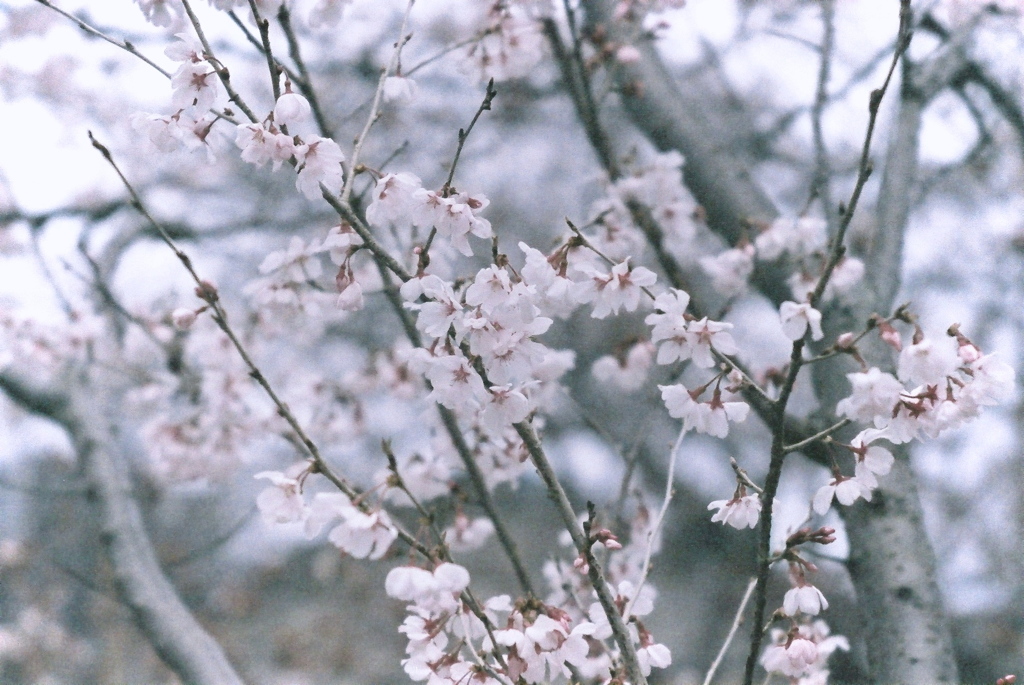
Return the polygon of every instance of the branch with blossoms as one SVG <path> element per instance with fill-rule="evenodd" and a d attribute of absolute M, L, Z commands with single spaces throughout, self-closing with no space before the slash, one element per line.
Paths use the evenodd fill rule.
<path fill-rule="evenodd" d="M 767 474 L 761 486 L 734 460 L 736 486 L 730 498 L 710 502 L 711 520 L 739 529 L 760 527 L 746 682 L 757 665 L 792 678 L 825 678 L 829 653 L 849 646 L 817 617 L 828 607 L 803 547 L 832 542 L 830 526 L 801 527 L 778 553 L 770 549 L 773 507 L 787 454 L 802 450 L 831 469 L 809 504 L 817 516 L 870 498 L 897 460 L 882 441 L 900 444 L 959 426 L 1005 395 L 1013 375 L 954 326 L 946 338 L 927 338 L 908 307 L 861 322 L 834 338 L 828 326 L 863 286 L 864 262 L 846 252 L 845 235 L 871 172 L 871 142 L 880 104 L 910 35 L 909 3 L 903 2 L 897 47 L 884 85 L 870 97 L 870 117 L 853 192 L 833 231 L 806 206 L 797 218 L 730 210 L 734 220 L 696 201 L 701 172 L 683 184 L 683 157 L 677 151 L 620 159 L 603 122 L 594 80 L 604 77 L 628 104 L 654 85 L 629 76 L 650 48 L 644 20 L 673 1 L 622 0 L 580 8 L 564 3 L 571 45 L 564 45 L 557 20 L 510 1 L 487 4 L 460 56 L 487 85 L 483 101 L 459 139 L 446 181 L 433 187 L 409 171 L 384 172 L 390 158 L 370 169 L 375 124 L 386 108 L 403 106 L 416 88 L 400 67 L 401 51 L 412 42 L 413 3 L 406 4 L 397 38 L 375 84 L 368 114 L 348 156 L 332 138 L 284 4 L 249 0 L 256 35 L 237 14 L 234 22 L 255 46 L 274 95 L 273 107 L 250 106 L 205 36 L 200 18 L 186 0 L 179 10 L 141 0 L 149 18 L 183 10 L 192 28 L 166 51 L 174 61 L 170 115 L 137 115 L 135 124 L 157 148 L 218 152 L 215 131 L 231 129 L 242 162 L 294 174 L 297 193 L 335 209 L 339 223 L 316 237 L 293 235 L 287 248 L 267 254 L 245 292 L 253 304 L 253 328 L 244 334 L 230 324 L 220 288 L 203 279 L 98 141 L 93 143 L 115 169 L 138 207 L 193 278 L 202 306 L 170 312 L 178 334 L 202 340 L 203 320 L 210 319 L 287 426 L 284 433 L 306 458 L 286 469 L 255 474 L 269 485 L 256 499 L 267 524 L 294 527 L 312 539 L 328 528 L 327 541 L 353 557 L 382 562 L 400 539 L 417 555 L 388 572 L 384 590 L 409 609 L 399 630 L 409 639 L 403 666 L 410 678 L 436 685 L 590 682 L 645 684 L 652 670 L 669 667 L 672 656 L 643 623 L 654 607 L 654 589 L 647 580 L 672 496 L 679 443 L 691 432 L 724 439 L 753 411 L 772 431 Z M 542 440 L 560 380 L 576 362 L 572 350 L 555 350 L 547 343 L 550 327 L 582 310 L 598 321 L 642 316 L 647 327 L 591 366 L 593 375 L 617 390 L 635 392 L 662 366 L 660 397 L 669 416 L 681 423 L 656 517 L 639 511 L 628 534 L 600 527 L 598 509 L 590 503 L 582 520 Z M 527 74 L 538 62 L 546 39 L 551 45 L 588 137 L 606 172 L 601 196 L 548 254 L 522 240 L 510 256 L 500 251 L 485 194 L 452 185 L 468 135 L 494 100 L 494 82 Z M 272 383 L 251 348 L 273 318 L 307 322 L 317 310 L 344 317 L 367 308 L 382 291 L 406 337 L 372 354 L 357 379 L 318 381 L 308 395 L 296 377 Z M 549 595 L 534 583 L 492 493 L 502 483 L 516 484 L 531 464 L 538 473 L 572 543 L 570 558 L 553 560 L 545 569 Z M 362 488 L 340 475 L 321 449 L 353 441 L 363 428 L 347 429 L 329 407 L 338 396 L 351 401 L 353 425 L 372 408 L 403 406 L 418 417 L 400 430 L 409 440 L 384 447 L 388 465 Z M 778 306 L 777 330 L 791 342 L 788 366 L 770 373 L 752 372 L 728 320 L 730 305 L 768 270 L 779 278 L 763 289 Z M 852 392 L 821 425 L 786 413 L 803 367 L 842 355 L 858 361 L 861 372 L 849 374 Z M 514 570 L 521 592 L 477 600 L 457 556 L 482 544 L 495 534 Z M 766 622 L 770 570 L 786 561 L 792 588 Z M 868 364 L 858 347 L 876 343 L 900 354 L 895 376 Z M 461 506 L 432 505 L 455 496 L 461 471 L 472 486 L 471 498 L 487 516 L 471 520 Z M 275 9 L 299 78 L 278 63 L 267 17 Z M 817 129 L 813 195 L 828 196 L 824 147 Z M 340 18 L 343 2 L 320 0 L 309 21 L 329 23 Z M 815 119 L 819 127 L 831 50 L 823 48 Z M 718 254 L 699 253 L 711 226 L 731 240 Z M 412 507 L 425 524 L 416 535 L 401 527 L 399 508 Z M 188 427 L 216 433 L 241 411 Z M 356 175 L 370 171 L 365 204 L 355 190 Z M 224 97 L 249 120 L 233 127 Z M 641 262 L 648 247 L 667 282 Z M 323 281 L 327 259 L 335 267 L 333 288 Z M 337 491 L 313 492 L 326 479 Z M 852 423 L 870 426 L 849 438 Z M 183 423 L 162 434 L 182 435 Z M 699 254 L 688 266 L 679 257 Z"/>

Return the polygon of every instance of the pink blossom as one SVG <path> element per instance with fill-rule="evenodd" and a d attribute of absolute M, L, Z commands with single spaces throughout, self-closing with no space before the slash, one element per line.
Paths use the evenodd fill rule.
<path fill-rule="evenodd" d="M 771 645 L 765 651 L 761 660 L 765 669 L 770 672 L 776 672 L 794 678 L 807 674 L 818 658 L 818 649 L 813 641 L 800 637 L 792 639 L 787 645 Z"/>
<path fill-rule="evenodd" d="M 578 284 L 577 296 L 582 303 L 594 302 L 593 318 L 602 319 L 611 314 L 616 314 L 623 308 L 627 311 L 635 311 L 639 305 L 643 287 L 654 285 L 657 275 L 643 267 L 630 268 L 628 259 L 612 267 L 611 273 L 604 273 L 592 268 L 588 270 L 587 277 Z"/>
<path fill-rule="evenodd" d="M 186 308 L 177 308 L 171 314 L 171 319 L 174 326 L 178 329 L 183 331 L 190 328 L 197 318 L 197 314 L 195 310 Z"/>
<path fill-rule="evenodd" d="M 735 355 L 739 349 L 729 331 L 734 327 L 730 323 L 711 321 L 706 317 L 697 321 L 691 321 L 687 327 L 687 337 L 690 347 L 690 352 L 694 364 L 701 368 L 711 368 L 717 363 L 712 354 L 712 348 L 724 355 Z"/>
<path fill-rule="evenodd" d="M 403 172 L 398 174 L 391 173 L 383 175 L 376 184 L 371 195 L 371 201 L 366 210 L 366 220 L 374 226 L 384 227 L 391 225 L 413 224 L 412 210 L 416 200 L 414 195 L 418 190 L 422 190 L 422 182 L 418 177 L 412 174 Z"/>
<path fill-rule="evenodd" d="M 254 478 L 269 480 L 272 487 L 265 488 L 257 497 L 257 505 L 265 521 L 270 524 L 278 524 L 296 522 L 304 520 L 309 512 L 303 497 L 301 485 L 293 468 L 288 470 L 291 475 L 276 471 L 264 471 L 256 474 Z M 308 465 L 302 462 L 300 471 L 308 469 Z"/>
<path fill-rule="evenodd" d="M 384 81 L 382 95 L 385 102 L 393 102 L 399 104 L 405 104 L 414 100 L 418 92 L 418 87 L 416 83 L 413 79 L 399 76 L 389 76 Z"/>
<path fill-rule="evenodd" d="M 457 514 L 453 523 L 445 532 L 445 539 L 453 552 L 466 552 L 478 549 L 487 542 L 495 530 L 493 522 L 488 518 L 484 517 L 469 519 L 465 514 Z"/>

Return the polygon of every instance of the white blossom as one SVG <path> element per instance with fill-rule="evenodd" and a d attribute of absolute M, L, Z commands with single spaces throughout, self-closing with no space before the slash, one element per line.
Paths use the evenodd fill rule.
<path fill-rule="evenodd" d="M 783 332 L 789 339 L 796 341 L 804 337 L 808 328 L 810 328 L 812 339 L 819 340 L 823 338 L 821 323 L 822 316 L 819 311 L 811 307 L 809 303 L 798 303 L 787 300 L 780 305 L 780 316 Z"/>
<path fill-rule="evenodd" d="M 577 298 L 584 303 L 593 302 L 594 306 L 592 314 L 593 318 L 602 319 L 611 314 L 616 314 L 623 308 L 627 311 L 635 311 L 639 305 L 643 287 L 652 286 L 656 280 L 656 275 L 644 266 L 631 269 L 627 260 L 614 265 L 610 273 L 604 273 L 595 269 L 590 269 L 586 277 L 578 283 Z"/>
<path fill-rule="evenodd" d="M 813 585 L 806 584 L 792 588 L 786 592 L 783 602 L 783 611 L 789 616 L 795 616 L 799 613 L 810 615 L 816 615 L 821 611 L 828 608 L 828 602 L 819 589 Z"/>
<path fill-rule="evenodd" d="M 296 188 L 312 201 L 322 198 L 321 183 L 332 193 L 340 190 L 343 178 L 342 163 L 345 158 L 339 146 L 332 139 L 311 135 L 305 138 L 303 144 L 295 147 L 294 154 L 300 166 L 296 180 Z"/>
<path fill-rule="evenodd" d="M 711 518 L 711 522 L 721 522 L 739 529 L 756 527 L 762 506 L 761 500 L 757 494 L 753 494 L 733 498 L 729 500 L 720 500 L 711 502 L 708 506 L 708 510 L 717 509 L 716 513 Z"/>
<path fill-rule="evenodd" d="M 871 488 L 858 478 L 836 477 L 816 492 L 812 503 L 814 511 L 820 515 L 824 515 L 831 507 L 833 498 L 846 506 L 852 505 L 857 499 L 862 498 L 869 502 L 872 498 Z"/>

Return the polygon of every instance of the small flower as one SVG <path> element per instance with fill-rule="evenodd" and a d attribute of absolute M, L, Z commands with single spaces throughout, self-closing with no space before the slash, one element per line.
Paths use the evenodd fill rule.
<path fill-rule="evenodd" d="M 812 585 L 807 584 L 790 589 L 785 595 L 783 602 L 783 609 L 787 616 L 796 616 L 798 612 L 810 615 L 816 615 L 821 611 L 828 608 L 828 602 L 818 588 Z"/>
<path fill-rule="evenodd" d="M 837 476 L 828 484 L 820 488 L 813 497 L 813 508 L 816 513 L 823 515 L 828 511 L 834 498 L 847 507 L 852 504 L 858 499 L 862 498 L 869 502 L 872 498 L 871 489 L 861 480 L 855 477 L 849 477 Z"/>
<path fill-rule="evenodd" d="M 820 312 L 812 307 L 807 303 L 798 303 L 787 300 L 780 305 L 780 316 L 783 332 L 789 339 L 796 341 L 804 337 L 809 326 L 813 340 L 819 340 L 823 338 L 821 323 L 822 316 Z"/>
<path fill-rule="evenodd" d="M 939 339 L 925 338 L 903 349 L 900 355 L 898 365 L 899 371 L 898 375 L 901 380 L 923 385 L 928 384 L 944 384 L 948 376 L 952 375 L 960 364 L 957 345 L 952 338 L 944 337 Z"/>
<path fill-rule="evenodd" d="M 294 93 L 289 89 L 278 98 L 273 112 L 275 123 L 286 126 L 293 126 L 304 122 L 310 118 L 311 112 L 311 106 L 307 99 L 299 93 Z"/>
<path fill-rule="evenodd" d="M 264 471 L 255 475 L 255 479 L 265 479 L 271 482 L 271 486 L 263 490 L 257 497 L 257 505 L 265 521 L 269 524 L 277 524 L 290 523 L 304 520 L 308 514 L 308 510 L 301 492 L 301 485 L 298 474 L 293 473 L 293 469 L 289 469 L 290 476 L 278 471 Z M 296 465 L 308 470 L 308 464 Z"/>
<path fill-rule="evenodd" d="M 734 297 L 740 295 L 746 290 L 749 277 L 753 273 L 755 248 L 750 243 L 742 247 L 732 248 L 712 257 L 705 257 L 700 259 L 700 266 L 711 276 L 714 289 L 726 297 Z"/>
<path fill-rule="evenodd" d="M 891 374 L 881 372 L 877 367 L 873 367 L 866 372 L 846 374 L 852 386 L 852 394 L 839 402 L 836 406 L 836 413 L 856 421 L 873 422 L 877 429 L 885 425 L 892 419 L 893 410 L 900 401 L 904 386 Z"/>
<path fill-rule="evenodd" d="M 719 510 L 711 517 L 711 522 L 722 522 L 737 529 L 752 528 L 756 527 L 762 506 L 761 500 L 757 494 L 739 496 L 729 500 L 720 500 L 711 502 L 708 506 L 708 510 L 715 509 Z"/>
<path fill-rule="evenodd" d="M 591 317 L 599 319 L 605 318 L 610 314 L 617 314 L 622 307 L 627 311 L 635 311 L 639 305 L 643 287 L 654 285 L 657 275 L 643 267 L 630 268 L 628 259 L 614 266 L 609 274 L 604 274 L 592 268 L 589 269 L 588 277 L 579 283 L 577 293 L 580 303 L 595 302 Z"/>
<path fill-rule="evenodd" d="M 787 645 L 773 645 L 768 647 L 762 657 L 762 664 L 767 671 L 780 673 L 791 678 L 795 678 L 806 674 L 818 659 L 818 649 L 814 642 L 804 638 L 798 637 L 793 639 Z"/>

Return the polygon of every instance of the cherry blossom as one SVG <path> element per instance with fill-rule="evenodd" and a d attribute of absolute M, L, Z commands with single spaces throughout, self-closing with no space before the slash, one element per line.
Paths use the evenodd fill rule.
<path fill-rule="evenodd" d="M 893 375 L 881 371 L 876 367 L 872 367 L 868 371 L 846 374 L 852 386 L 852 394 L 835 405 L 837 414 L 856 421 L 870 422 L 880 429 L 891 420 L 893 410 L 900 400 L 904 387 Z"/>
<path fill-rule="evenodd" d="M 429 398 L 457 412 L 466 413 L 474 411 L 489 400 L 491 396 L 486 389 L 480 376 L 465 357 L 460 354 L 456 355 L 444 355 L 430 359 L 425 374 L 433 388 Z"/>
<path fill-rule="evenodd" d="M 520 241 L 519 247 L 526 255 L 526 262 L 521 271 L 521 275 L 524 281 L 535 293 L 534 302 L 538 307 L 554 316 L 566 317 L 580 305 L 575 296 L 576 286 L 572 281 L 556 271 L 549 258 L 539 251 Z"/>
<path fill-rule="evenodd" d="M 760 498 L 756 493 L 751 495 L 739 496 L 729 500 L 720 500 L 712 502 L 706 507 L 710 510 L 714 509 L 718 510 L 711 518 L 711 522 L 722 522 L 737 529 L 754 528 L 758 523 L 762 504 Z"/>
<path fill-rule="evenodd" d="M 899 379 L 917 384 L 944 384 L 947 377 L 953 374 L 959 365 L 958 347 L 954 339 L 947 337 L 939 338 L 924 338 L 904 348 L 900 355 L 898 365 L 899 371 Z"/>
<path fill-rule="evenodd" d="M 489 200 L 481 194 L 471 195 L 465 192 L 446 197 L 439 193 L 420 188 L 413 193 L 414 203 L 411 207 L 411 216 L 413 223 L 423 226 L 433 226 L 439 234 L 449 239 L 451 246 L 466 256 L 472 256 L 473 252 L 468 240 L 469 235 L 487 239 L 491 238 L 493 234 L 490 222 L 476 214 L 489 206 Z"/>
<path fill-rule="evenodd" d="M 307 517 L 309 510 L 302 495 L 302 487 L 300 481 L 300 475 L 302 471 L 308 472 L 308 464 L 300 463 L 300 473 L 294 473 L 294 468 L 289 470 L 291 476 L 275 471 L 264 471 L 256 474 L 254 478 L 269 480 L 272 487 L 265 488 L 257 497 L 257 505 L 265 521 L 269 524 L 281 524 L 302 521 Z"/>
<path fill-rule="evenodd" d="M 315 29 L 326 29 L 335 27 L 341 19 L 344 9 L 352 0 L 319 0 L 310 10 L 308 17 L 308 22 L 311 27 Z"/>
<path fill-rule="evenodd" d="M 871 488 L 863 481 L 855 477 L 836 476 L 827 484 L 819 489 L 813 497 L 813 508 L 816 513 L 823 515 L 831 508 L 833 497 L 845 506 L 852 505 L 857 499 L 862 498 L 869 502 L 872 498 Z"/>
<path fill-rule="evenodd" d="M 405 104 L 414 100 L 418 92 L 418 87 L 416 83 L 413 79 L 400 76 L 388 76 L 385 80 L 383 86 L 382 95 L 385 102 L 391 102 L 401 104 Z"/>
<path fill-rule="evenodd" d="M 656 643 L 642 647 L 637 651 L 637 655 L 641 670 L 645 676 L 650 675 L 652 668 L 666 668 L 672 663 L 670 650 L 664 644 Z"/>
<path fill-rule="evenodd" d="M 491 397 L 482 410 L 480 420 L 484 427 L 494 433 L 499 433 L 505 428 L 526 419 L 533 407 L 530 401 L 521 391 L 513 389 L 509 384 L 504 386 L 494 386 L 490 388 Z"/>
<path fill-rule="evenodd" d="M 306 532 L 309 537 L 317 536 L 321 527 L 341 517 L 341 522 L 328 533 L 328 541 L 343 551 L 356 558 L 381 559 L 399 535 L 387 513 L 382 510 L 367 513 L 362 511 L 351 502 L 347 496 L 339 493 L 318 493 L 313 499 L 310 505 L 310 512 L 306 520 Z"/>
<path fill-rule="evenodd" d="M 180 20 L 180 7 L 179 3 L 169 0 L 135 0 L 136 4 L 140 7 L 147 21 L 157 26 L 166 28 L 174 26 Z"/>
<path fill-rule="evenodd" d="M 767 648 L 762 656 L 762 664 L 767 671 L 779 673 L 793 678 L 806 675 L 819 657 L 817 645 L 810 640 L 800 637 L 792 638 L 787 644 L 772 645 Z"/>
<path fill-rule="evenodd" d="M 466 66 L 476 72 L 480 80 L 493 79 L 499 82 L 528 75 L 543 55 L 544 38 L 537 21 L 525 16 L 519 8 L 500 3 L 492 5 L 482 29 L 480 40 L 469 47 L 464 57 Z"/>
<path fill-rule="evenodd" d="M 290 83 L 287 83 L 285 92 L 278 98 L 273 111 L 274 122 L 279 125 L 292 127 L 306 122 L 311 117 L 311 105 L 305 97 L 298 93 L 292 92 Z"/>
<path fill-rule="evenodd" d="M 295 187 L 310 200 L 320 199 L 322 195 L 320 188 L 321 183 L 330 191 L 335 192 L 341 188 L 343 177 L 342 164 L 345 158 L 339 146 L 332 139 L 311 135 L 305 138 L 303 144 L 295 147 L 294 153 L 299 166 Z"/>
<path fill-rule="evenodd" d="M 423 503 L 447 494 L 451 491 L 451 468 L 443 454 L 428 449 L 415 452 L 400 460 L 397 465 L 399 474 L 405 487 L 418 502 Z M 405 491 L 392 487 L 387 493 L 386 500 L 408 507 L 414 505 Z M 379 482 L 387 479 L 388 471 L 377 472 L 375 480 Z"/>
<path fill-rule="evenodd" d="M 275 128 L 253 123 L 241 124 L 237 127 L 235 141 L 237 146 L 242 149 L 241 156 L 242 160 L 260 167 L 272 160 L 275 172 L 284 163 L 292 159 L 295 153 L 295 145 L 292 137 L 280 132 Z"/>
<path fill-rule="evenodd" d="M 458 605 L 458 595 L 470 585 L 470 575 L 465 568 L 453 563 L 442 563 L 432 572 L 417 567 L 405 566 L 396 567 L 389 572 L 385 581 L 385 590 L 390 597 L 409 602 L 435 615 L 445 611 L 451 612 L 456 610 Z"/>
<path fill-rule="evenodd" d="M 681 384 L 667 386 L 658 386 L 662 393 L 662 398 L 671 417 L 684 419 L 684 431 L 694 429 L 698 432 L 724 438 L 728 433 L 728 421 L 743 422 L 749 412 L 749 405 L 743 402 L 733 401 L 722 401 L 720 391 L 716 389 L 710 402 L 706 403 L 696 401 L 694 394 L 701 395 L 703 390 L 690 392 Z"/>
<path fill-rule="evenodd" d="M 188 330 L 196 320 L 197 314 L 196 310 L 185 308 L 177 308 L 171 314 L 171 319 L 174 326 L 179 330 Z"/>
<path fill-rule="evenodd" d="M 464 514 L 460 513 L 455 516 L 454 523 L 445 530 L 445 539 L 453 553 L 466 552 L 478 549 L 486 543 L 494 532 L 495 528 L 493 522 L 488 518 L 483 517 L 471 519 Z"/>
<path fill-rule="evenodd" d="M 880 435 L 880 431 L 868 429 L 862 432 L 851 440 L 851 448 L 856 457 L 855 476 L 859 480 L 872 489 L 877 486 L 876 476 L 888 474 L 894 462 L 894 458 L 891 452 L 883 447 L 869 444 Z"/>
<path fill-rule="evenodd" d="M 657 277 L 654 273 L 644 267 L 630 268 L 628 259 L 613 266 L 611 273 L 605 273 L 593 268 L 587 270 L 587 277 L 577 284 L 576 297 L 583 303 L 594 303 L 592 314 L 593 318 L 602 319 L 611 314 L 616 314 L 623 308 L 627 311 L 635 311 L 639 305 L 643 288 L 654 284 Z"/>
<path fill-rule="evenodd" d="M 414 194 L 423 187 L 421 180 L 413 174 L 402 172 L 385 174 L 377 181 L 371 195 L 372 199 L 366 210 L 367 221 L 376 226 L 385 227 L 391 225 L 413 224 L 413 209 L 418 200 Z"/>
<path fill-rule="evenodd" d="M 653 352 L 653 347 L 650 343 L 643 341 L 630 347 L 623 358 L 618 356 L 606 355 L 596 359 L 592 367 L 592 373 L 596 379 L 602 382 L 610 383 L 623 390 L 629 392 L 636 391 L 643 385 L 652 362 Z"/>
<path fill-rule="evenodd" d="M 783 332 L 788 338 L 795 341 L 803 338 L 810 327 L 812 340 L 821 340 L 824 335 L 821 328 L 821 312 L 811 307 L 809 303 L 798 303 L 787 300 L 780 305 L 780 316 Z"/>
<path fill-rule="evenodd" d="M 809 584 L 803 584 L 793 588 L 786 592 L 783 602 L 783 611 L 789 616 L 795 616 L 799 613 L 813 616 L 828 608 L 827 600 L 818 588 Z"/>
<path fill-rule="evenodd" d="M 701 368 L 712 368 L 716 363 L 712 353 L 712 349 L 724 355 L 735 355 L 739 349 L 729 331 L 733 328 L 733 324 L 729 323 L 712 321 L 705 317 L 697 321 L 691 321 L 687 327 L 687 336 L 690 347 L 690 355 L 695 365 Z"/>
<path fill-rule="evenodd" d="M 787 252 L 797 256 L 807 256 L 824 248 L 826 236 L 826 224 L 824 220 L 816 217 L 806 216 L 795 218 L 778 218 L 764 231 L 757 236 L 754 243 L 759 258 L 770 261 L 778 258 Z"/>

